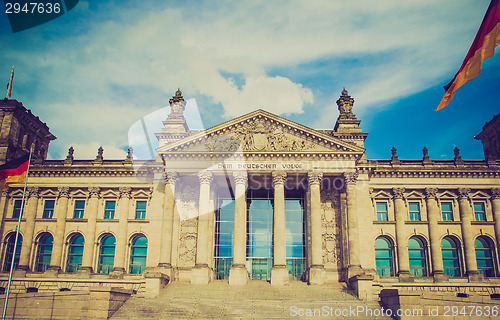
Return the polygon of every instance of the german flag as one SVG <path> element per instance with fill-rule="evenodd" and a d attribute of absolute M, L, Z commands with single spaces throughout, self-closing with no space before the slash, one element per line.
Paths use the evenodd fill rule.
<path fill-rule="evenodd" d="M 444 87 L 446 92 L 436 110 L 437 112 L 447 106 L 451 101 L 455 92 L 465 84 L 476 77 L 480 74 L 482 62 L 494 55 L 496 46 L 500 45 L 500 9 L 499 0 L 492 0 L 488 8 L 481 25 L 469 51 L 461 67 L 458 72 L 450 83 Z"/>
<path fill-rule="evenodd" d="M 26 178 L 29 165 L 29 154 L 6 163 L 0 166 L 0 190 L 7 190 L 9 185 L 15 183 L 24 182 Z"/>

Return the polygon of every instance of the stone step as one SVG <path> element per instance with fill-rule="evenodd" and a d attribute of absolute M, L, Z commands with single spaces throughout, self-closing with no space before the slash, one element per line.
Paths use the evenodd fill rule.
<path fill-rule="evenodd" d="M 207 285 L 191 285 L 190 283 L 174 282 L 168 285 L 157 298 L 150 298 L 133 295 L 110 319 L 117 320 L 144 319 L 290 319 L 304 318 L 309 319 L 341 318 L 346 319 L 392 319 L 387 316 L 379 316 L 381 308 L 377 302 L 369 302 L 361 301 L 345 290 L 345 284 L 340 284 L 321 286 L 309 286 L 305 283 L 293 282 L 287 287 L 275 287 L 264 281 L 252 281 L 244 286 L 229 286 L 228 282 L 214 281 Z"/>

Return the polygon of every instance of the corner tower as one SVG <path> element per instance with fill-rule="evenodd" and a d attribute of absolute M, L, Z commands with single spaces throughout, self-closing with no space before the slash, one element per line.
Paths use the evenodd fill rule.
<path fill-rule="evenodd" d="M 30 147 L 34 146 L 33 157 L 37 160 L 45 160 L 47 156 L 49 142 L 57 138 L 49 132 L 49 127 L 44 123 L 21 103 L 15 100 L 4 99 L 0 101 L 0 165 L 4 163 L 21 156 L 30 151 Z"/>

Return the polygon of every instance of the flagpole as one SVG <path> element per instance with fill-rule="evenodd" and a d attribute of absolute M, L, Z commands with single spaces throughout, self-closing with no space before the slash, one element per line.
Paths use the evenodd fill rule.
<path fill-rule="evenodd" d="M 12 255 L 11 264 L 8 282 L 3 313 L 2 320 L 5 320 L 6 315 L 9 296 L 12 279 L 13 272 L 16 253 L 20 227 L 21 221 L 23 215 L 24 209 L 25 196 L 27 187 L 27 181 L 29 174 L 30 165 L 33 148 L 31 146 L 29 156 L 27 173 L 26 176 L 24 187 L 22 200 L 20 213 L 19 214 L 17 227 L 13 253 Z"/>

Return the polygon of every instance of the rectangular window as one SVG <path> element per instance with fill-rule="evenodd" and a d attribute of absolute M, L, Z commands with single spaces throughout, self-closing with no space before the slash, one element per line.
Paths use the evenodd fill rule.
<path fill-rule="evenodd" d="M 77 219 L 83 219 L 84 215 L 85 204 L 85 200 L 77 200 L 75 201 L 74 214 L 74 218 Z"/>
<path fill-rule="evenodd" d="M 378 221 L 388 221 L 388 209 L 387 202 L 376 202 L 377 218 Z"/>
<path fill-rule="evenodd" d="M 21 212 L 22 200 L 15 200 L 14 203 L 14 207 L 13 211 L 12 218 L 19 218 L 19 216 Z"/>
<path fill-rule="evenodd" d="M 43 218 L 47 219 L 51 219 L 53 217 L 55 202 L 55 200 L 46 200 L 44 206 L 43 214 Z"/>
<path fill-rule="evenodd" d="M 136 213 L 135 218 L 138 219 L 145 219 L 146 217 L 146 213 L 147 201 L 137 201 L 136 204 Z"/>
<path fill-rule="evenodd" d="M 115 201 L 106 201 L 105 204 L 105 208 L 104 219 L 114 219 L 116 203 Z"/>
<path fill-rule="evenodd" d="M 452 202 L 441 202 L 441 206 L 443 221 L 452 221 L 454 220 L 453 215 L 453 206 Z"/>
<path fill-rule="evenodd" d="M 484 202 L 474 202 L 473 204 L 475 217 L 476 221 L 486 221 L 486 217 L 485 206 Z"/>
<path fill-rule="evenodd" d="M 419 221 L 421 220 L 420 211 L 420 203 L 418 202 L 409 202 L 409 208 L 410 220 L 413 221 Z"/>

